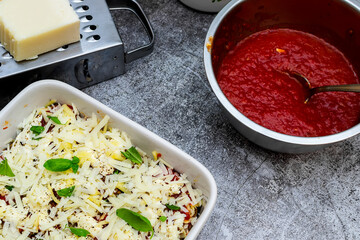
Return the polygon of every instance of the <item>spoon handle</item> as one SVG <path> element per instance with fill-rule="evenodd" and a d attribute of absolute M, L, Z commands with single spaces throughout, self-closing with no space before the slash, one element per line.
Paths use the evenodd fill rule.
<path fill-rule="evenodd" d="M 316 93 L 323 92 L 334 91 L 351 92 L 360 92 L 360 84 L 349 84 L 345 85 L 339 85 L 327 86 L 323 86 L 311 89 L 314 90 L 314 94 Z"/>

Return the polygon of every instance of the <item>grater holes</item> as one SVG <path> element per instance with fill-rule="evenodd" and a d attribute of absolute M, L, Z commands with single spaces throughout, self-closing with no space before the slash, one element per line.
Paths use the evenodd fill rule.
<path fill-rule="evenodd" d="M 92 79 L 89 72 L 89 64 L 88 59 L 85 59 L 83 67 L 83 73 L 85 78 L 87 82 L 91 82 L 92 80 Z"/>
<path fill-rule="evenodd" d="M 95 42 L 99 41 L 101 37 L 99 36 L 101 35 L 91 35 L 93 36 L 89 36 L 86 40 L 89 42 Z"/>
<path fill-rule="evenodd" d="M 5 59 L 12 59 L 13 58 L 10 54 L 9 52 L 6 52 L 2 54 L 2 58 Z"/>
<path fill-rule="evenodd" d="M 55 50 L 59 52 L 64 51 L 68 48 L 69 45 L 65 45 Z"/>
<path fill-rule="evenodd" d="M 95 25 L 87 25 L 89 26 L 85 26 L 83 29 L 84 32 L 91 32 L 95 30 L 96 30 L 97 26 Z"/>
<path fill-rule="evenodd" d="M 80 21 L 83 22 L 88 22 L 92 20 L 94 18 L 90 15 L 88 15 L 80 17 Z"/>
<path fill-rule="evenodd" d="M 78 7 L 74 10 L 77 12 L 80 13 L 87 12 L 85 11 L 89 10 L 89 6 L 85 5 L 83 5 Z"/>

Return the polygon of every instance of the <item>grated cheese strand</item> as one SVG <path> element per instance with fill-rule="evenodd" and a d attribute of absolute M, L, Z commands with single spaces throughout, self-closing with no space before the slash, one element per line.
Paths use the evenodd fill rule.
<path fill-rule="evenodd" d="M 186 175 L 177 173 L 156 151 L 148 155 L 136 146 L 143 160 L 143 164 L 134 164 L 120 153 L 133 146 L 129 137 L 125 132 L 111 126 L 109 116 L 105 115 L 101 120 L 96 114 L 84 118 L 75 105 L 59 104 L 52 99 L 47 106 L 36 109 L 20 124 L 17 136 L 0 154 L 2 159 L 6 158 L 16 177 L 0 176 L 0 239 L 78 239 L 66 226 L 87 229 L 91 234 L 85 239 L 148 239 L 151 233 L 137 231 L 123 220 L 116 216 L 116 209 L 123 207 L 139 213 L 150 221 L 154 229 L 153 240 L 168 239 L 184 239 L 197 218 L 196 207 L 200 207 L 205 199 L 199 189 L 195 189 L 187 179 Z M 48 159 L 62 158 L 72 159 L 75 155 L 80 159 L 78 173 L 73 173 L 71 169 L 63 172 L 53 172 L 42 167 Z M 57 190 L 76 186 L 70 196 L 57 196 Z M 37 135 L 30 130 L 32 126 L 44 126 L 44 131 Z M 167 209 L 166 204 L 178 205 L 182 210 L 176 211 Z M 62 124 L 56 124 L 46 116 L 56 116 Z M 158 219 L 162 216 L 168 217 L 164 223 Z M 15 187 L 10 191 L 5 188 L 7 184 Z"/>

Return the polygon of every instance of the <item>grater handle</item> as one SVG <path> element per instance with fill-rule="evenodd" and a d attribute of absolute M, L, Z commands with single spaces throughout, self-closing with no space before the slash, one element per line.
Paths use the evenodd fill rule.
<path fill-rule="evenodd" d="M 129 63 L 137 59 L 145 56 L 149 54 L 153 51 L 154 43 L 154 32 L 152 27 L 149 21 L 140 5 L 134 0 L 106 0 L 107 3 L 110 10 L 126 9 L 131 11 L 136 15 L 143 25 L 149 37 L 150 42 L 148 44 L 132 50 L 127 51 L 125 54 L 125 63 Z"/>

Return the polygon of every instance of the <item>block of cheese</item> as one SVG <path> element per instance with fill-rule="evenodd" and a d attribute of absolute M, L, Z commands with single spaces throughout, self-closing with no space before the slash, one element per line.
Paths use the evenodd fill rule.
<path fill-rule="evenodd" d="M 69 0 L 0 0 L 0 37 L 1 43 L 5 48 L 13 56 L 16 61 L 35 58 L 40 54 L 56 49 L 64 45 L 75 42 L 80 40 L 80 22 L 78 16 L 70 5 Z"/>

